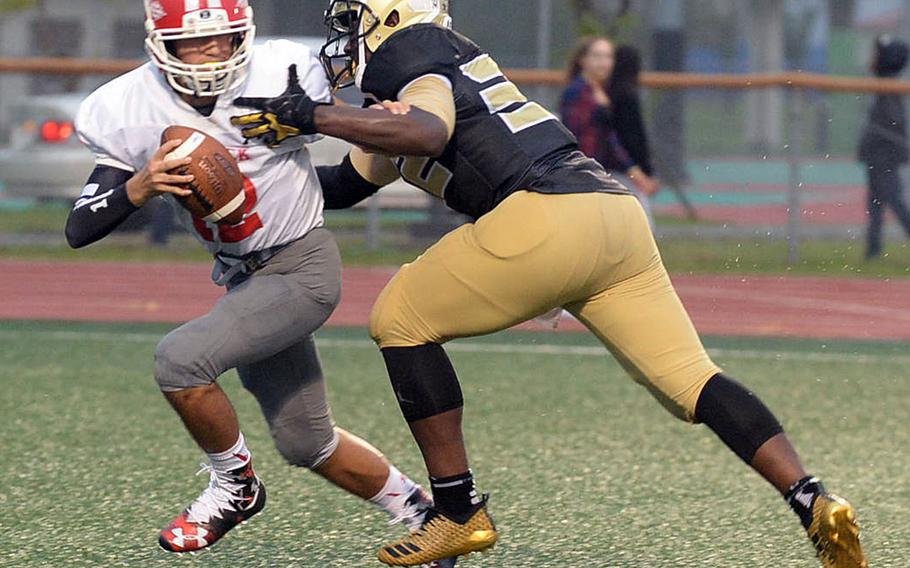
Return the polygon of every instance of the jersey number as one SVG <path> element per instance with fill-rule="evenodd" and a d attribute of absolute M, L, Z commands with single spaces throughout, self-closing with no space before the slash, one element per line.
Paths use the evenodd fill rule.
<path fill-rule="evenodd" d="M 396 165 L 403 179 L 409 183 L 439 198 L 443 198 L 446 188 L 453 177 L 453 172 L 434 159 L 427 157 L 399 157 L 396 161 Z"/>
<path fill-rule="evenodd" d="M 526 96 L 519 90 L 515 84 L 507 80 L 496 62 L 487 54 L 478 57 L 460 67 L 465 77 L 477 83 L 484 84 L 497 79 L 502 80 L 489 87 L 480 91 L 480 95 L 487 107 L 489 112 L 502 120 L 512 133 L 517 133 L 547 121 L 558 120 L 555 116 L 536 102 L 529 102 Z M 515 109 L 508 112 L 503 112 L 508 108 Z M 517 109 L 514 105 L 521 105 Z"/>
<path fill-rule="evenodd" d="M 499 67 L 489 55 L 483 55 L 460 67 L 463 74 L 470 80 L 482 84 L 501 78 L 502 80 L 479 92 L 491 115 L 499 117 L 512 133 L 518 133 L 537 125 L 557 118 L 538 103 L 530 102 L 512 82 L 506 80 Z M 446 189 L 453 177 L 453 172 L 435 159 L 424 157 L 399 157 L 395 162 L 403 180 L 435 196 L 443 198 Z M 509 107 L 515 110 L 505 112 Z"/>
<path fill-rule="evenodd" d="M 244 219 L 239 223 L 235 225 L 208 224 L 199 218 L 193 217 L 193 224 L 195 229 L 204 240 L 211 242 L 215 242 L 213 227 L 218 231 L 218 241 L 225 243 L 238 243 L 248 238 L 257 231 L 263 228 L 263 224 L 259 215 L 253 211 L 258 201 L 257 192 L 253 182 L 245 175 L 243 189 L 245 194 L 244 213 Z"/>

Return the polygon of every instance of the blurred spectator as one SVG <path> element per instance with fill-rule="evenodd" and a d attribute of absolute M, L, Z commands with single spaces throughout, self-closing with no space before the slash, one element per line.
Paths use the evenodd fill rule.
<path fill-rule="evenodd" d="M 582 151 L 599 162 L 633 190 L 642 202 L 650 218 L 649 197 L 659 190 L 659 183 L 645 172 L 642 166 L 622 143 L 617 130 L 617 118 L 624 124 L 637 123 L 639 131 L 631 134 L 631 139 L 642 137 L 635 151 L 641 153 L 643 148 L 648 168 L 650 164 L 635 88 L 632 93 L 628 92 L 628 77 L 622 78 L 626 85 L 622 88 L 623 104 L 627 104 L 630 94 L 635 100 L 635 108 L 619 107 L 611 97 L 609 89 L 616 67 L 616 51 L 613 44 L 608 38 L 592 37 L 581 40 L 570 62 L 569 73 L 570 85 L 563 94 L 561 108 L 562 120 L 578 139 Z M 637 112 L 639 118 L 627 115 Z"/>
<path fill-rule="evenodd" d="M 628 153 L 633 161 L 649 176 L 654 176 L 649 143 L 641 109 L 640 85 L 641 57 L 637 48 L 629 45 L 619 45 L 615 51 L 615 66 L 609 82 L 607 93 L 613 108 L 613 124 L 622 146 Z"/>
<path fill-rule="evenodd" d="M 882 252 L 882 234 L 886 207 L 890 207 L 910 237 L 910 214 L 902 194 L 903 189 L 899 169 L 909 158 L 906 112 L 902 95 L 878 95 L 875 99 L 860 141 L 858 155 L 859 161 L 866 164 L 868 177 L 868 207 L 869 217 L 867 259 L 877 258 Z M 907 66 L 910 49 L 905 42 L 884 35 L 877 38 L 871 69 L 877 77 L 890 78 L 898 76 Z"/>

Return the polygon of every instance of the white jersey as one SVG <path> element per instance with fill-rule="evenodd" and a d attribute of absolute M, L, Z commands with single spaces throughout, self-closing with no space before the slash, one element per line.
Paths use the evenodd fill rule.
<path fill-rule="evenodd" d="M 188 126 L 204 132 L 220 141 L 235 157 L 245 178 L 246 205 L 244 221 L 234 226 L 218 225 L 195 218 L 180 205 L 175 207 L 183 223 L 210 252 L 238 256 L 291 242 L 323 224 L 323 199 L 320 185 L 305 144 L 318 140 L 319 136 L 304 136 L 288 139 L 274 149 L 257 140 L 245 141 L 238 128 L 230 124 L 230 117 L 255 111 L 233 106 L 236 97 L 275 97 L 286 91 L 289 65 L 297 64 L 302 87 L 315 100 L 327 103 L 331 98 L 329 85 L 319 61 L 307 47 L 285 40 L 276 40 L 254 47 L 248 73 L 219 98 L 211 115 L 205 117 L 180 98 L 157 68 L 148 63 L 102 86 L 84 100 L 76 117 L 76 129 L 80 138 L 95 155 L 97 164 L 132 171 L 143 169 L 160 145 L 162 132 L 170 125 Z"/>

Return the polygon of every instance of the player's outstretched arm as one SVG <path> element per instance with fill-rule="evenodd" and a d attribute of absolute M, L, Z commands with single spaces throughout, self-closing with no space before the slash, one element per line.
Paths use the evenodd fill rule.
<path fill-rule="evenodd" d="M 370 124 L 363 124 L 364 128 L 360 135 L 361 140 L 358 145 L 372 152 L 382 154 L 437 157 L 443 153 L 455 130 L 456 110 L 451 83 L 440 77 L 429 75 L 414 80 L 399 93 L 400 100 L 395 101 L 387 100 L 369 107 L 368 111 L 379 112 L 385 123 L 370 128 Z M 351 125 L 347 122 L 352 121 L 354 126 L 362 123 L 349 116 L 336 115 L 333 127 L 332 111 L 317 109 L 317 126 L 326 133 L 335 128 L 342 130 L 331 135 L 344 138 L 351 135 Z M 416 149 L 408 152 L 394 146 L 401 143 L 415 145 Z M 358 171 L 374 171 L 364 169 L 361 162 L 355 161 Z M 405 132 L 393 132 L 392 129 L 404 127 Z M 413 119 L 414 124 L 409 124 L 407 119 Z M 320 113 L 324 115 L 323 119 L 318 118 Z M 359 157 L 355 151 L 352 156 Z M 365 109 L 350 109 L 360 111 Z"/>
<path fill-rule="evenodd" d="M 342 139 L 375 152 L 397 155 L 437 157 L 443 153 L 450 136 L 449 128 L 440 117 L 416 107 L 404 115 L 382 108 L 365 109 L 314 101 L 301 86 L 296 64 L 290 66 L 288 72 L 288 85 L 284 93 L 273 98 L 253 97 L 241 97 L 233 100 L 237 107 L 248 107 L 257 111 L 232 118 L 232 124 L 242 128 L 243 137 L 261 139 L 271 146 L 277 146 L 287 139 L 301 135 L 322 134 Z"/>
<path fill-rule="evenodd" d="M 82 193 L 68 217 L 65 233 L 69 245 L 73 248 L 81 248 L 104 238 L 132 214 L 155 196 L 167 193 L 187 197 L 192 191 L 177 185 L 192 182 L 194 176 L 172 175 L 169 171 L 187 164 L 190 158 L 166 160 L 166 156 L 180 145 L 181 141 L 175 140 L 163 145 L 144 168 L 136 173 L 106 165 L 98 165 L 90 176 Z"/>
<path fill-rule="evenodd" d="M 447 126 L 442 120 L 433 114 L 414 107 L 406 114 L 398 114 L 383 110 L 336 106 L 320 106 L 315 110 L 314 119 L 316 128 L 320 133 L 339 138 L 393 155 L 438 157 L 444 151 L 449 139 Z"/>

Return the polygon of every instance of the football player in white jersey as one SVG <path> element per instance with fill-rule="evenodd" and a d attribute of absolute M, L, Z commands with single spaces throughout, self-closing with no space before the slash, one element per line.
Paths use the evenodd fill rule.
<path fill-rule="evenodd" d="M 71 246 L 79 248 L 100 240 L 153 197 L 183 197 L 194 178 L 169 172 L 189 161 L 168 158 L 181 141 L 159 144 L 162 131 L 171 124 L 190 126 L 214 136 L 234 154 L 245 177 L 245 218 L 232 226 L 209 224 L 176 207 L 188 228 L 215 257 L 214 279 L 228 290 L 209 313 L 178 328 L 162 340 L 156 351 L 155 377 L 164 394 L 210 462 L 210 486 L 160 533 L 160 546 L 175 552 L 195 551 L 214 544 L 232 528 L 260 511 L 265 503 L 265 487 L 256 475 L 233 406 L 215 380 L 228 369 L 237 368 L 244 386 L 258 399 L 279 452 L 291 465 L 309 468 L 347 491 L 371 501 L 413 530 L 419 527 L 430 501 L 425 491 L 387 462 L 380 452 L 362 440 L 334 426 L 312 333 L 324 323 L 339 302 L 341 273 L 339 253 L 330 233 L 323 226 L 323 193 L 305 145 L 316 137 L 298 137 L 277 146 L 278 139 L 248 143 L 229 122 L 236 96 L 275 96 L 287 88 L 289 66 L 299 70 L 301 83 L 320 101 L 331 101 L 328 83 L 317 58 L 307 48 L 287 41 L 274 41 L 253 48 L 253 13 L 246 0 L 145 0 L 150 62 L 102 86 L 85 100 L 75 121 L 80 138 L 96 155 L 97 165 L 69 217 L 65 233 Z"/>

